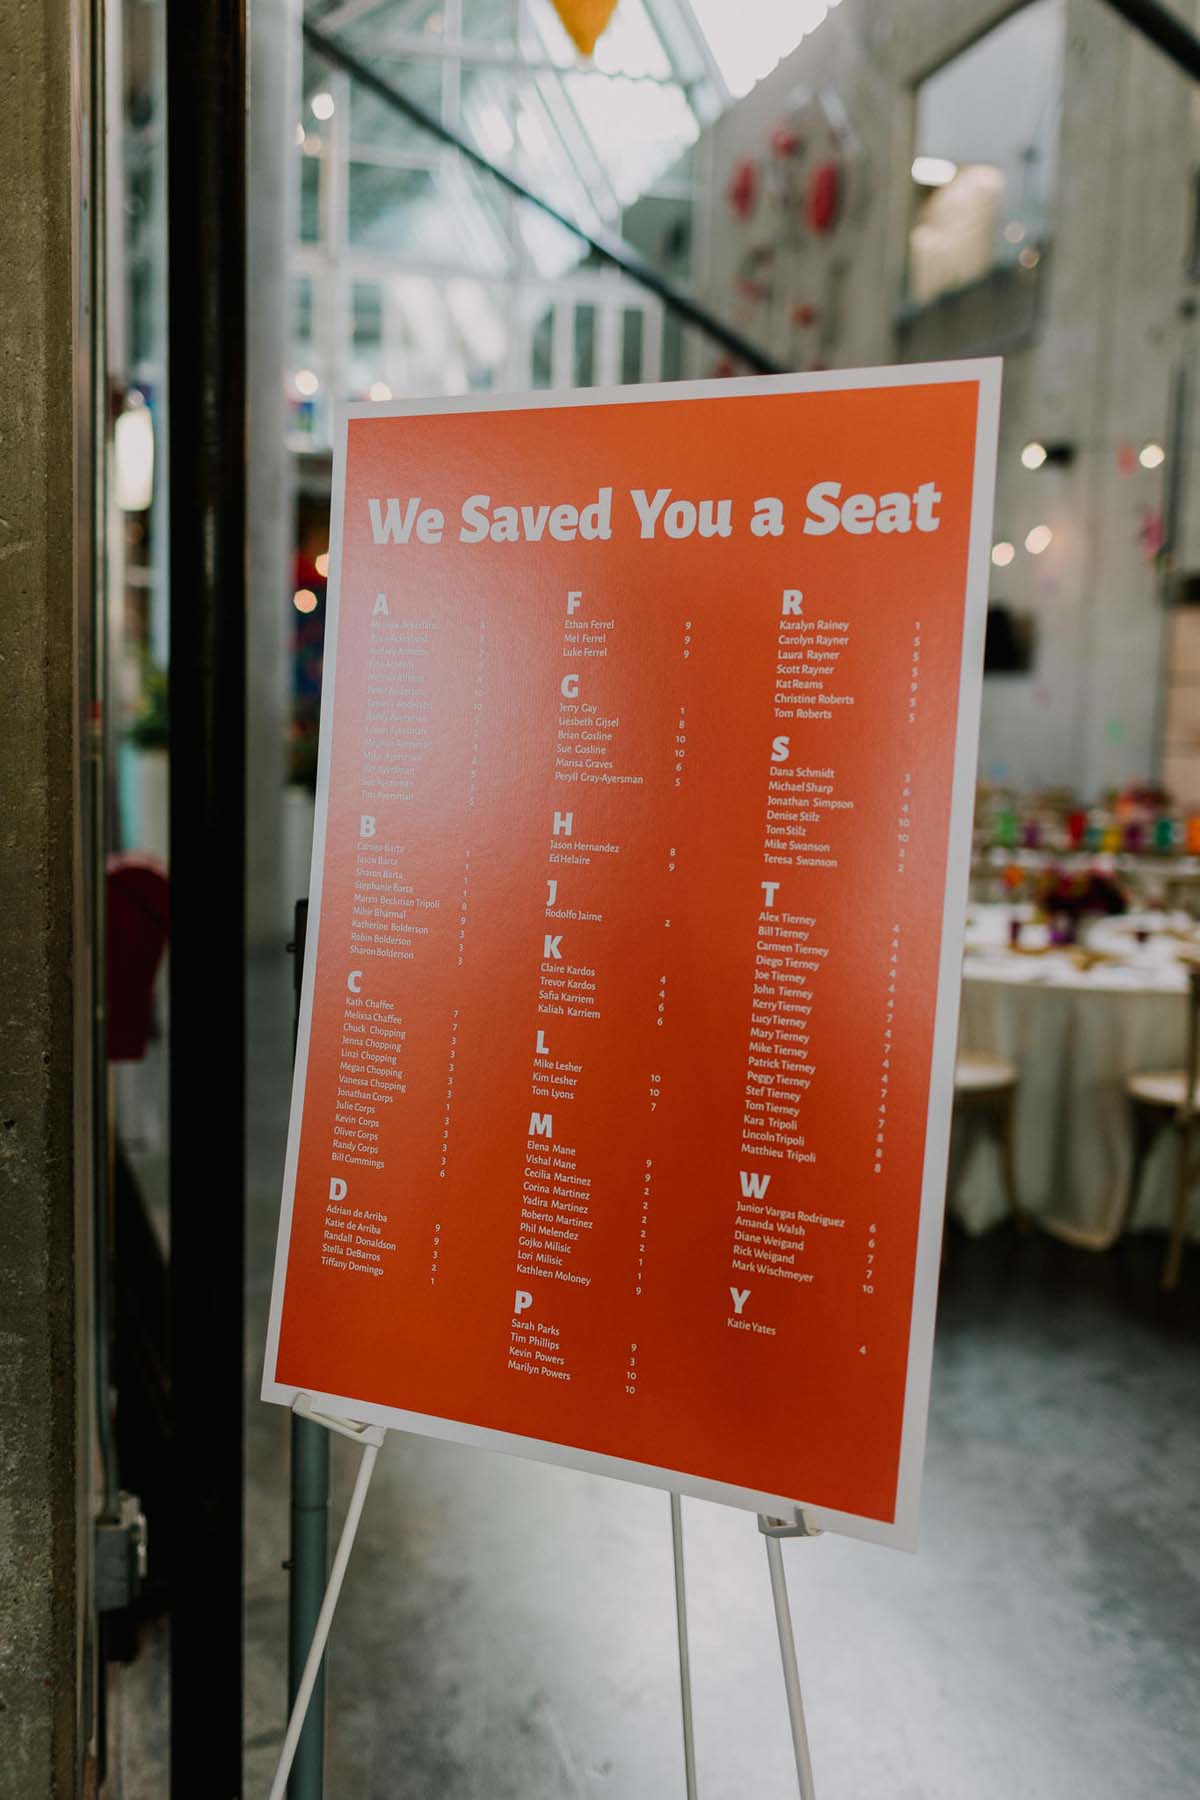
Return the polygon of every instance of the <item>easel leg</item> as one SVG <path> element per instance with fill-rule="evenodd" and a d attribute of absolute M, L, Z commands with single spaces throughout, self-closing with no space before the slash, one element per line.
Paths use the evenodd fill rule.
<path fill-rule="evenodd" d="M 781 1544 L 776 1536 L 764 1533 L 781 1656 L 788 1710 L 801 1800 L 815 1800 L 815 1787 L 807 1735 Z"/>
<path fill-rule="evenodd" d="M 698 1793 L 695 1756 L 694 1724 L 692 1703 L 681 1505 L 679 1494 L 670 1493 L 670 1503 L 679 1661 L 682 1719 L 687 1800 L 697 1800 Z"/>
<path fill-rule="evenodd" d="M 337 1603 L 381 1443 L 382 1433 L 375 1429 L 363 1443 L 363 1454 L 303 1673 L 297 1692 L 268 1800 L 284 1800 L 288 1778 L 324 1653 Z M 344 1435 L 356 1435 L 352 1430 Z"/>
<path fill-rule="evenodd" d="M 329 1476 L 329 1431 L 312 1419 L 293 1413 L 291 1424 L 291 1521 L 288 1653 L 288 1707 L 295 1702 L 316 1628 L 328 1576 Z M 324 1668 L 318 1674 L 294 1759 L 288 1786 L 288 1800 L 323 1800 L 325 1739 Z"/>
<path fill-rule="evenodd" d="M 328 1547 L 329 1511 L 329 1428 L 302 1411 L 294 1411 L 291 1422 L 288 1659 L 288 1708 L 294 1706 L 316 1628 L 329 1570 Z M 323 1800 L 325 1751 L 325 1686 L 323 1668 L 318 1674 L 293 1760 L 288 1787 L 288 1800 Z M 294 999 L 293 1046 L 298 1028 L 308 910 L 308 900 L 300 900 L 294 907 L 293 974 Z"/>

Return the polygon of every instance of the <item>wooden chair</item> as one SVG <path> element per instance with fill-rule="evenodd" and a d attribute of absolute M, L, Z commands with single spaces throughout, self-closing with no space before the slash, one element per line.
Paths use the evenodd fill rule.
<path fill-rule="evenodd" d="M 955 1063 L 955 1117 L 977 1117 L 991 1128 L 1000 1152 L 1001 1171 L 1011 1215 L 1018 1228 L 1025 1230 L 1029 1222 L 1020 1202 L 1015 1175 L 1014 1132 L 1014 1106 L 1018 1071 L 1012 1064 L 998 1057 L 978 1053 L 960 1052 Z M 952 1189 L 962 1165 L 961 1156 L 953 1165 Z"/>
<path fill-rule="evenodd" d="M 1005 898 L 1004 871 L 1005 865 L 994 863 L 988 855 L 977 855 L 973 859 L 971 867 L 970 892 L 972 901 L 978 904 L 997 903 Z"/>
<path fill-rule="evenodd" d="M 1146 1157 L 1160 1130 L 1169 1124 L 1178 1133 L 1179 1141 L 1174 1207 L 1161 1281 L 1164 1290 L 1173 1290 L 1179 1282 L 1187 1226 L 1189 1191 L 1200 1170 L 1200 961 L 1187 957 L 1189 986 L 1186 1067 L 1178 1070 L 1136 1073 L 1127 1079 L 1126 1090 L 1133 1113 L 1134 1153 L 1130 1184 L 1120 1230 L 1125 1231 L 1132 1217 Z"/>

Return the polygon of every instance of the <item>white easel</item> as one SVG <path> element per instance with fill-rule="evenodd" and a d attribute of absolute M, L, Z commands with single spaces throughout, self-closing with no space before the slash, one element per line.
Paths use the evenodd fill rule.
<path fill-rule="evenodd" d="M 294 1413 L 362 1446 L 362 1457 L 269 1794 L 269 1800 L 285 1800 L 288 1780 L 322 1661 L 367 1494 L 386 1428 L 345 1421 L 313 1410 L 308 1395 L 299 1394 L 292 1405 Z M 799 1800 L 815 1800 L 815 1791 L 780 1540 L 787 1537 L 813 1538 L 822 1534 L 808 1524 L 800 1507 L 793 1522 L 758 1514 L 758 1527 L 765 1541 L 798 1782 Z M 670 1493 L 670 1503 L 683 1736 L 687 1800 L 698 1798 L 688 1630 L 681 1501 L 678 1494 Z"/>

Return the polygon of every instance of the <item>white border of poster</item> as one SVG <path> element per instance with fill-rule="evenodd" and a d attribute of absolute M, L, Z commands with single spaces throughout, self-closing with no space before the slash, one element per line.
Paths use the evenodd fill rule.
<path fill-rule="evenodd" d="M 963 941 L 970 865 L 1002 367 L 1000 358 L 988 358 L 790 375 L 660 383 L 626 387 L 345 404 L 335 410 L 330 552 L 316 800 L 306 949 L 282 1195 L 261 1399 L 290 1407 L 303 1391 L 317 1412 L 603 1475 L 785 1518 L 801 1506 L 809 1525 L 895 1548 L 915 1549 L 926 1432 L 953 1092 Z M 280 1383 L 275 1380 L 310 1042 L 327 823 L 337 643 L 348 422 L 357 419 L 620 405 L 927 385 L 977 381 L 979 392 L 966 578 L 954 769 L 922 1182 L 895 1518 L 891 1523 L 811 1504 L 799 1496 L 784 1497 L 570 1446 Z"/>

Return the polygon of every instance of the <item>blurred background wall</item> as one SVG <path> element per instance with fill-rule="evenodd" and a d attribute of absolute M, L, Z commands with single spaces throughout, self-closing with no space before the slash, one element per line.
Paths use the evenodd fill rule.
<path fill-rule="evenodd" d="M 1160 772 L 1182 805 L 1200 802 L 1200 764 L 1193 744 L 1200 715 L 1168 711 L 1165 688 L 1188 662 L 1188 630 L 1169 632 L 1161 602 L 1186 595 L 1200 568 L 1200 517 L 1184 502 L 1197 422 L 1194 375 L 1199 126 L 1185 80 L 1099 0 L 1040 0 L 1021 8 L 985 0 L 917 0 L 900 7 L 845 0 L 797 50 L 707 130 L 698 148 L 712 170 L 697 236 L 706 246 L 702 293 L 793 368 L 840 366 L 982 354 L 1005 356 L 992 601 L 1014 614 L 1029 646 L 1028 668 L 993 672 L 985 683 L 980 769 L 983 778 L 1020 787 L 1072 786 L 1089 797 Z M 1176 572 L 1164 569 L 1169 533 Z"/>

